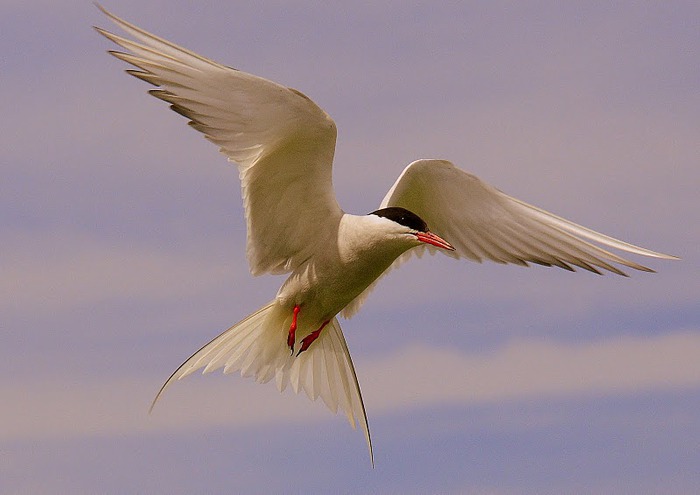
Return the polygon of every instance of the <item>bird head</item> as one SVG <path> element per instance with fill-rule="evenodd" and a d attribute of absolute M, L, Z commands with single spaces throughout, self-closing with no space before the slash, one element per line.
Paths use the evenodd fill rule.
<path fill-rule="evenodd" d="M 415 245 L 419 245 L 423 243 L 447 250 L 454 251 L 454 247 L 439 236 L 431 232 L 428 228 L 426 222 L 414 213 L 401 207 L 393 207 L 381 208 L 369 214 L 384 218 L 392 223 L 387 225 L 387 229 L 391 231 L 390 233 L 415 243 Z"/>

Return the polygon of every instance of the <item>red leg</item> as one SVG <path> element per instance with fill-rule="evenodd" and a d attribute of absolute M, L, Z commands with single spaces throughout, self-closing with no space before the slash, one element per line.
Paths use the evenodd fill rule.
<path fill-rule="evenodd" d="M 327 320 L 322 324 L 320 328 L 306 336 L 302 341 L 301 347 L 297 354 L 298 357 L 302 352 L 306 351 L 313 342 L 319 337 L 321 332 L 324 328 L 329 322 L 331 320 Z"/>
<path fill-rule="evenodd" d="M 298 305 L 295 305 L 293 312 L 293 319 L 291 324 L 289 330 L 287 341 L 287 343 L 291 350 L 292 355 L 294 351 L 295 338 L 295 334 L 297 327 L 297 318 L 300 308 Z"/>

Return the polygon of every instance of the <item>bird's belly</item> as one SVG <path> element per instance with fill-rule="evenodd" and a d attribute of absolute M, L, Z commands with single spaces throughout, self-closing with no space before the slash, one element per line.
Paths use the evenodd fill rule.
<path fill-rule="evenodd" d="M 298 304 L 302 309 L 300 314 L 319 322 L 330 320 L 358 296 L 388 268 L 394 260 L 395 256 L 385 258 L 375 258 L 371 260 L 360 260 L 347 263 L 336 264 L 333 270 L 324 271 L 315 265 L 310 265 L 294 272 L 287 280 L 278 293 L 277 300 L 291 310 Z"/>

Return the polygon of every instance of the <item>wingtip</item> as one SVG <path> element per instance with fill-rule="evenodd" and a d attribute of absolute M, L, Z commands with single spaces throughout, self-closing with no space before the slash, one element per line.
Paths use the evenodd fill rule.
<path fill-rule="evenodd" d="M 95 6 L 97 8 L 104 14 L 111 18 L 115 17 L 114 16 L 114 15 L 101 5 L 99 2 L 93 1 L 93 3 Z"/>
<path fill-rule="evenodd" d="M 165 389 L 170 382 L 170 379 L 163 384 L 154 398 L 149 408 L 148 409 L 148 415 L 152 414 L 152 412 L 156 404 L 163 393 Z"/>
<path fill-rule="evenodd" d="M 374 458 L 373 449 L 370 432 L 369 431 L 369 426 L 370 425 L 366 424 L 366 437 L 369 453 L 371 466 L 373 470 L 375 467 L 375 463 Z"/>
<path fill-rule="evenodd" d="M 157 398 L 153 400 L 153 401 L 148 409 L 148 415 L 151 415 L 156 403 L 157 399 Z"/>

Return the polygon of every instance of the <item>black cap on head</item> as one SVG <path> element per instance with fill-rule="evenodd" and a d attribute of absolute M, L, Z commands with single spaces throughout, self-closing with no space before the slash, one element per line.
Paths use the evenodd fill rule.
<path fill-rule="evenodd" d="M 427 232 L 428 230 L 427 224 L 417 215 L 412 212 L 401 207 L 388 207 L 371 212 L 370 214 L 386 218 L 414 230 L 421 232 Z"/>

